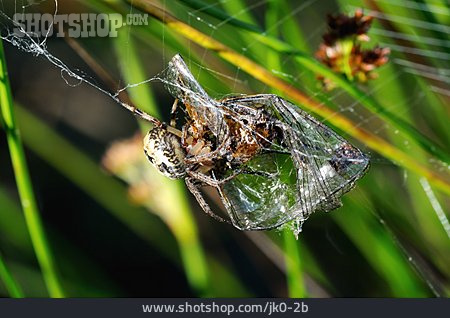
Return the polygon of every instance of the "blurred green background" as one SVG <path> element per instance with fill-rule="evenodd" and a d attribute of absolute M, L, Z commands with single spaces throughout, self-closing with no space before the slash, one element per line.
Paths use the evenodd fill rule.
<path fill-rule="evenodd" d="M 343 207 L 329 213 L 316 213 L 305 223 L 297 241 L 291 231 L 244 232 L 217 222 L 205 215 L 181 181 L 171 181 L 160 176 L 145 160 L 137 133 L 149 128 L 101 92 L 70 77 L 43 58 L 4 44 L 12 96 L 2 87 L 3 129 L 0 134 L 0 296 L 57 297 L 272 297 L 429 297 L 450 295 L 450 226 L 448 222 L 449 192 L 449 101 L 450 97 L 449 38 L 450 10 L 445 0 L 387 1 L 289 1 L 285 0 L 165 1 L 81 1 L 58 1 L 58 14 L 90 12 L 109 13 L 141 13 L 155 4 L 185 24 L 163 23 L 157 17 L 149 16 L 147 25 L 121 27 L 118 38 L 99 38 L 69 39 L 50 37 L 46 44 L 50 52 L 90 81 L 111 92 L 130 84 L 141 82 L 160 74 L 174 54 L 181 53 L 194 75 L 211 96 L 219 99 L 231 94 L 274 93 L 290 98 L 289 93 L 255 78 L 241 60 L 226 62 L 213 49 L 201 46 L 182 35 L 183 26 L 189 26 L 260 65 L 336 114 L 351 120 L 355 125 L 388 142 L 420 166 L 411 164 L 396 152 L 382 153 L 373 150 L 369 139 L 355 138 L 331 118 L 319 118 L 372 157 L 371 169 L 343 199 Z M 312 60 L 326 30 L 326 15 L 341 12 L 352 14 L 357 7 L 377 17 L 369 33 L 371 48 L 377 43 L 391 48 L 390 62 L 377 71 L 379 77 L 365 85 L 342 80 L 332 92 L 323 91 L 317 79 L 318 70 Z M 166 121 L 173 101 L 157 80 L 126 89 L 129 97 L 137 106 Z M 25 6 L 25 12 L 55 12 L 54 1 L 44 1 Z M 28 172 L 20 155 L 20 140 L 11 127 L 19 129 L 24 146 Z M 2 1 L 3 9 L 10 16 L 19 8 L 11 1 Z M 212 207 L 218 211 L 217 194 L 209 190 Z M 15 110 L 17 122 L 11 125 L 7 112 Z M 440 177 L 439 183 L 424 170 Z M 187 36 L 198 36 L 190 29 Z"/>

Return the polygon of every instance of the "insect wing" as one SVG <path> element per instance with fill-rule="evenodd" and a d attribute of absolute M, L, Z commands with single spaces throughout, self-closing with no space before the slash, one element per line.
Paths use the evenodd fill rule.
<path fill-rule="evenodd" d="M 275 95 L 255 95 L 251 96 L 229 99 L 222 102 L 229 107 L 234 109 L 233 104 L 265 110 L 272 118 L 283 133 L 280 143 L 274 142 L 271 148 L 279 151 L 260 154 L 256 156 L 246 164 L 248 170 L 256 172 L 251 174 L 241 174 L 223 185 L 220 190 L 223 202 L 235 226 L 245 230 L 262 230 L 277 227 L 293 219 L 306 220 L 314 211 L 328 211 L 340 206 L 340 199 L 342 195 L 352 189 L 356 180 L 360 178 L 368 168 L 369 160 L 364 154 L 330 129 L 294 105 Z M 280 153 L 279 149 L 284 149 L 286 154 Z"/>
<path fill-rule="evenodd" d="M 256 156 L 245 165 L 257 173 L 252 174 L 248 173 L 243 173 L 222 185 L 219 189 L 222 201 L 227 210 L 234 225 L 240 229 L 245 230 L 261 230 L 273 228 L 287 222 L 296 216 L 301 215 L 303 211 L 297 203 L 298 199 L 296 174 L 294 166 L 290 156 L 277 153 L 265 154 Z"/>
<path fill-rule="evenodd" d="M 170 92 L 173 97 L 179 100 L 184 104 L 191 119 L 198 121 L 200 124 L 205 125 L 217 136 L 223 134 L 224 124 L 223 115 L 218 109 L 216 101 L 210 98 L 206 92 L 194 78 L 181 56 L 177 53 L 171 60 L 168 65 L 168 67 L 164 73 L 164 77 L 166 89 Z"/>

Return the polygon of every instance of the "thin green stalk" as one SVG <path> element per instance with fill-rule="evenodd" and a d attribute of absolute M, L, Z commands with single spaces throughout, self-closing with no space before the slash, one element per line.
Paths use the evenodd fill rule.
<path fill-rule="evenodd" d="M 305 297 L 305 292 L 302 269 L 299 253 L 297 246 L 298 242 L 295 238 L 291 230 L 286 229 L 283 233 L 284 239 L 284 252 L 286 267 L 286 275 L 289 297 Z M 269 1 L 265 19 L 266 21 L 266 26 L 270 31 L 270 35 L 277 36 L 278 34 L 277 22 L 280 18 L 281 12 L 275 0 Z M 281 69 L 280 55 L 273 51 L 267 51 L 267 66 L 272 69 Z M 279 93 L 275 90 L 273 90 L 274 93 Z"/>
<path fill-rule="evenodd" d="M 301 257 L 299 252 L 298 245 L 300 242 L 295 239 L 295 237 L 290 229 L 283 230 L 284 244 L 284 249 L 286 268 L 287 283 L 288 287 L 289 297 L 298 298 L 306 297 L 307 294 L 303 277 L 303 265 L 301 261 Z"/>
<path fill-rule="evenodd" d="M 4 284 L 9 294 L 12 298 L 22 298 L 25 296 L 24 295 L 21 288 L 16 281 L 10 272 L 6 264 L 3 259 L 1 252 L 0 254 L 0 279 Z"/>
<path fill-rule="evenodd" d="M 26 161 L 23 147 L 18 128 L 16 124 L 10 87 L 2 42 L 0 40 L 0 103 L 2 118 L 2 124 L 6 132 L 7 139 L 19 194 L 27 225 L 36 255 L 50 296 L 53 297 L 65 297 L 57 275 L 54 260 L 45 233 L 36 202 Z"/>
<path fill-rule="evenodd" d="M 344 72 L 346 76 L 349 80 L 353 81 L 353 70 L 352 70 L 350 62 L 352 49 L 353 49 L 354 43 L 353 39 L 348 39 L 341 41 L 341 43 L 343 54 L 343 66 Z"/>

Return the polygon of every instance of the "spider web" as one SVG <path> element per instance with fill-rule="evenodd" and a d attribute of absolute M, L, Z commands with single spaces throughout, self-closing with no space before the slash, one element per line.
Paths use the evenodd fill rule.
<path fill-rule="evenodd" d="M 381 25 L 377 25 L 372 29 L 372 33 L 386 40 L 381 45 L 390 47 L 394 52 L 391 62 L 398 66 L 395 71 L 382 81 L 376 81 L 367 91 L 367 95 L 376 94 L 395 82 L 412 74 L 421 77 L 425 82 L 428 78 L 434 80 L 431 90 L 444 98 L 450 96 L 450 70 L 444 66 L 429 66 L 409 60 L 397 52 L 406 52 L 421 56 L 426 56 L 447 62 L 449 56 L 445 51 L 450 45 L 448 41 L 431 36 L 425 36 L 414 38 L 407 34 L 383 29 Z M 71 86 L 78 86 L 84 83 L 103 93 L 120 105 L 129 109 L 129 105 L 118 98 L 121 92 L 154 82 L 168 82 L 160 73 L 140 83 L 129 83 L 112 93 L 97 83 L 95 79 L 82 70 L 71 66 L 48 50 L 48 37 L 39 38 L 32 35 L 20 37 L 10 31 L 12 19 L 2 12 L 4 23 L 2 38 L 21 50 L 43 58 L 60 70 L 62 79 Z M 302 86 L 310 96 L 326 98 L 338 107 L 335 112 L 350 118 L 358 125 L 370 128 L 374 133 L 382 136 L 400 134 L 397 130 L 362 107 L 358 101 L 351 100 L 342 90 L 327 94 L 317 87 L 305 85 L 310 74 L 306 70 L 293 74 L 273 68 L 273 73 L 288 80 L 294 87 Z M 231 46 L 238 47 L 239 52 L 244 55 L 256 45 L 256 41 L 248 42 L 244 47 L 231 32 L 223 32 L 227 27 L 223 20 L 218 22 L 202 13 L 205 8 L 196 10 L 188 9 L 188 24 L 203 30 L 212 37 L 219 35 Z M 198 49 L 188 44 L 188 56 L 184 56 L 190 66 L 194 66 L 198 71 L 193 75 L 200 78 L 204 72 L 212 73 L 218 77 L 232 82 L 232 92 L 238 92 L 249 81 L 238 67 L 235 72 L 217 71 L 205 67 L 203 62 L 210 58 L 207 52 L 200 53 L 200 59 L 191 59 L 191 56 L 199 56 Z M 418 83 L 414 82 L 410 95 L 401 100 L 392 101 L 388 103 L 390 111 L 399 115 L 406 115 L 420 109 L 428 99 Z M 413 23 L 427 30 L 434 30 L 438 32 L 448 32 L 442 24 L 430 24 L 402 19 L 402 17 L 374 12 L 375 16 L 380 19 L 408 24 Z M 432 198 L 432 205 L 443 227 L 450 237 L 448 221 L 426 180 L 421 183 L 427 195 Z M 300 16 L 317 5 L 318 0 L 311 0 L 295 6 L 290 15 L 280 20 L 272 28 L 281 27 L 288 18 Z M 36 5 L 47 2 L 54 3 L 54 13 L 58 13 L 58 1 L 30 1 L 15 1 L 15 12 L 26 12 Z M 424 49 L 415 50 L 393 43 L 398 38 L 427 43 L 434 46 L 436 50 Z M 306 38 L 312 47 L 317 47 L 320 36 L 326 28 L 325 20 L 319 19 L 314 29 Z M 254 1 L 243 11 L 231 16 L 238 19 L 245 17 L 248 12 L 255 11 L 265 6 L 266 1 Z M 440 7 L 424 8 L 412 1 L 394 2 L 400 6 L 407 6 L 417 10 L 439 10 Z M 438 160 L 429 159 L 431 165 L 438 171 L 447 171 L 449 167 Z M 160 65 L 165 65 L 172 55 L 163 45 L 162 59 Z M 258 93 L 271 93 L 271 88 L 260 84 L 254 85 Z M 281 62 L 281 69 L 293 64 L 293 57 L 285 56 Z M 371 160 L 376 164 L 392 165 L 392 163 L 383 158 L 376 157 Z M 228 93 L 220 92 L 209 92 L 212 96 L 218 99 L 226 97 Z M 408 260 L 421 272 L 427 271 L 418 266 L 413 258 L 408 254 Z M 220 6 L 228 1 L 223 1 L 207 5 L 209 7 Z M 385 221 L 373 210 L 375 217 L 386 226 Z M 410 140 L 404 138 L 404 146 L 408 149 Z M 176 3 L 174 7 L 179 6 L 181 11 L 187 9 L 180 4 Z M 427 283 L 433 287 L 431 280 L 426 279 Z M 368 149 L 362 147 L 363 151 L 370 153 Z M 349 11 L 355 8 L 349 5 Z M 166 41 L 163 34 L 162 43 Z M 5 7 L 2 0 L 1 6 Z"/>

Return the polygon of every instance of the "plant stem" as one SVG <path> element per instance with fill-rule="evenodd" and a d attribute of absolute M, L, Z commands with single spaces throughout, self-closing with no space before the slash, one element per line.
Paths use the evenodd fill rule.
<path fill-rule="evenodd" d="M 290 229 L 286 229 L 283 231 L 284 243 L 284 250 L 286 267 L 287 283 L 288 287 L 289 297 L 294 297 L 296 298 L 307 297 L 303 278 L 302 269 L 302 264 L 298 248 L 299 241 L 296 240 L 294 235 Z"/>
<path fill-rule="evenodd" d="M 14 298 L 23 298 L 24 296 L 22 290 L 8 269 L 2 257 L 2 255 L 0 252 L 0 280 L 2 280 L 10 296 Z"/>
<path fill-rule="evenodd" d="M 38 261 L 40 265 L 45 283 L 50 296 L 53 297 L 63 297 L 64 295 L 56 273 L 52 254 L 49 247 L 35 199 L 31 181 L 26 161 L 22 142 L 20 137 L 19 130 L 16 124 L 10 87 L 2 42 L 0 40 L 0 103 L 2 118 L 2 124 L 5 130 L 18 190 L 28 229 Z"/>
<path fill-rule="evenodd" d="M 351 67 L 350 62 L 352 50 L 354 43 L 352 39 L 345 39 L 340 41 L 340 45 L 342 46 L 343 58 L 343 68 L 346 76 L 348 80 L 353 81 L 353 71 Z"/>
<path fill-rule="evenodd" d="M 283 230 L 284 244 L 284 256 L 286 267 L 286 278 L 289 297 L 305 297 L 303 275 L 297 246 L 298 242 L 294 237 L 294 235 L 290 229 Z M 269 35 L 276 37 L 279 32 L 277 25 L 277 21 L 281 18 L 281 11 L 276 0 L 271 0 L 267 2 L 266 18 L 265 16 L 266 27 L 270 30 Z M 274 69 L 281 69 L 280 55 L 273 51 L 269 51 L 266 53 L 267 57 L 267 67 Z M 273 90 L 274 93 L 279 93 L 275 90 Z"/>

